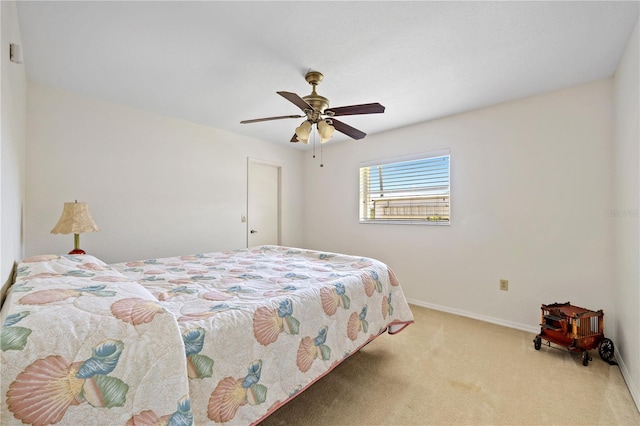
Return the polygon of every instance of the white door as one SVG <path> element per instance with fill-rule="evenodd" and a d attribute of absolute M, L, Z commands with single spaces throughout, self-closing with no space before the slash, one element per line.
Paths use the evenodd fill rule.
<path fill-rule="evenodd" d="M 247 243 L 248 247 L 263 245 L 280 245 L 280 166 L 260 162 L 250 159 L 248 163 L 248 202 Z"/>

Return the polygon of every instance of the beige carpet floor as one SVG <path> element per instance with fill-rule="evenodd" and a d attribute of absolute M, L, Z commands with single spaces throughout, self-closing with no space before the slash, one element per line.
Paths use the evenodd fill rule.
<path fill-rule="evenodd" d="M 608 425 L 640 425 L 640 415 L 625 384 L 619 367 L 602 361 L 595 350 L 590 352 L 593 359 L 585 368 L 579 354 L 573 354 L 563 348 L 555 349 L 544 346 L 537 352 L 532 343 L 534 334 L 428 309 L 412 306 L 416 322 L 397 335 L 382 335 L 262 422 L 260 426 L 279 425 Z"/>

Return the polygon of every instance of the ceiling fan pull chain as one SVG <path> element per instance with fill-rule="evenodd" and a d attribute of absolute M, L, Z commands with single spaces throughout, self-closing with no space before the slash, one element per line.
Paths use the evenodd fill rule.
<path fill-rule="evenodd" d="M 313 152 L 313 156 L 312 158 L 316 159 L 316 141 L 315 132 L 312 132 L 312 140 Z"/>
<path fill-rule="evenodd" d="M 323 146 L 321 143 L 320 148 L 320 167 L 324 167 L 323 162 Z"/>

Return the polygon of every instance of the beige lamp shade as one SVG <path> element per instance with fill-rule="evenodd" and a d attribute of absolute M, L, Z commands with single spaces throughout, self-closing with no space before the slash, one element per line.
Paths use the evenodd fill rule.
<path fill-rule="evenodd" d="M 312 124 L 310 121 L 306 120 L 299 126 L 295 129 L 295 133 L 297 137 L 298 140 L 304 143 L 308 144 L 309 138 L 312 128 Z"/>
<path fill-rule="evenodd" d="M 318 133 L 320 134 L 321 139 L 321 143 L 325 143 L 331 139 L 334 133 L 335 129 L 332 125 L 328 124 L 326 120 L 320 120 L 317 124 Z"/>
<path fill-rule="evenodd" d="M 72 233 L 76 234 L 92 232 L 95 232 L 99 230 L 97 226 L 94 222 L 89 212 L 88 205 L 82 202 L 65 202 L 62 214 L 58 222 L 51 231 L 52 234 L 68 234 Z"/>

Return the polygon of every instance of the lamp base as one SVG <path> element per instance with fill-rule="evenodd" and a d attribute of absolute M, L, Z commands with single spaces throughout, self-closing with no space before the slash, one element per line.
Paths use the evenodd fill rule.
<path fill-rule="evenodd" d="M 84 250 L 77 248 L 75 249 L 74 249 L 67 254 L 72 255 L 83 255 L 87 253 Z"/>

